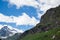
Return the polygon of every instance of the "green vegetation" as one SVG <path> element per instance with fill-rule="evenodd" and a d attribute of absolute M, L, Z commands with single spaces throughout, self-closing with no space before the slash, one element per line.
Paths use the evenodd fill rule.
<path fill-rule="evenodd" d="M 60 40 L 60 27 L 56 28 L 54 28 L 51 30 L 44 32 L 32 34 L 27 35 L 22 39 L 20 40 Z"/>
<path fill-rule="evenodd" d="M 23 33 L 22 37 L 21 35 L 19 40 L 60 40 L 60 5 L 59 7 L 53 8 L 52 8 L 48 10 L 47 11 L 41 18 L 40 24 L 39 22 L 35 27 L 31 29 L 26 31 L 24 35 Z"/>

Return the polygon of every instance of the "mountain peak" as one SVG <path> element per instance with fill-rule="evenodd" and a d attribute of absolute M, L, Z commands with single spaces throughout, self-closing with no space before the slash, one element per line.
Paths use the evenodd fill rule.
<path fill-rule="evenodd" d="M 1 28 L 3 29 L 9 29 L 8 26 L 4 26 L 4 27 Z"/>
<path fill-rule="evenodd" d="M 5 26 L 1 28 L 0 31 L 0 38 L 6 38 L 10 36 L 12 36 L 17 33 L 23 33 L 23 31 L 21 30 L 19 30 L 10 26 Z"/>

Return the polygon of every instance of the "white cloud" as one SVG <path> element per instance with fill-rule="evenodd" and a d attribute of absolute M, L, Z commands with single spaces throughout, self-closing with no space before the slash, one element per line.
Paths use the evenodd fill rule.
<path fill-rule="evenodd" d="M 0 24 L 0 29 L 4 26 Z"/>
<path fill-rule="evenodd" d="M 40 0 L 40 5 L 39 5 L 41 9 L 41 10 L 45 11 L 49 9 L 50 8 L 56 7 L 56 6 L 60 5 L 60 0 Z M 45 4 L 42 4 L 43 3 Z"/>
<path fill-rule="evenodd" d="M 38 15 L 37 13 L 38 17 L 37 15 L 38 18 L 42 16 L 46 11 L 47 10 L 50 8 L 56 7 L 56 6 L 60 5 L 60 0 L 36 0 L 38 1 L 34 0 L 4 0 L 9 2 L 9 5 L 16 5 L 17 7 L 16 8 L 18 9 L 23 6 L 26 5 L 26 6 L 30 6 L 37 7 L 38 12 L 37 10 Z M 9 23 L 12 22 L 17 24 L 15 25 L 35 25 L 39 22 L 36 18 L 35 20 L 35 17 L 30 18 L 26 13 L 23 13 L 22 15 L 18 17 L 12 16 L 13 17 L 9 16 L 11 17 L 7 16 L 3 15 L 4 14 L 0 14 L 0 21 Z M 44 13 L 42 14 L 39 13 L 39 9 L 40 10 L 44 11 Z"/>
<path fill-rule="evenodd" d="M 6 0 L 4 1 L 8 1 L 10 5 L 16 5 L 18 9 L 19 7 L 20 9 L 20 7 L 25 5 L 29 6 L 38 7 L 38 6 L 43 7 L 41 8 L 45 10 L 52 7 L 56 7 L 56 6 L 60 5 L 60 0 L 36 0 L 38 1 L 34 0 Z"/>
<path fill-rule="evenodd" d="M 25 13 L 22 14 L 24 15 L 17 17 L 19 18 L 15 17 L 14 16 L 14 21 L 15 21 L 17 25 L 36 25 L 38 22 L 38 20 L 33 17 L 31 18 Z"/>
<path fill-rule="evenodd" d="M 45 13 L 48 9 L 56 7 L 60 5 L 60 0 L 38 0 L 39 2 L 39 6 L 37 10 L 40 8 L 41 11 L 42 9 L 43 13 L 43 14 L 40 14 L 38 10 L 38 17 L 42 18 L 40 17 Z"/>
<path fill-rule="evenodd" d="M 17 7 L 18 8 L 19 8 L 24 5 L 30 6 L 34 6 L 37 7 L 38 3 L 34 0 L 5 0 L 8 1 L 10 5 L 16 5 Z"/>
<path fill-rule="evenodd" d="M 0 22 L 6 22 L 6 23 L 10 22 L 8 23 L 13 22 L 13 18 L 9 16 L 6 16 L 1 13 L 0 14 Z"/>
<path fill-rule="evenodd" d="M 43 15 L 46 11 L 47 10 L 50 8 L 56 7 L 56 6 L 60 5 L 60 0 L 36 0 L 38 1 L 34 0 L 6 0 L 4 1 L 8 1 L 10 6 L 12 5 L 16 5 L 17 7 L 16 8 L 18 9 L 23 6 L 25 5 L 28 6 L 32 6 L 37 8 L 37 10 L 39 10 L 39 9 L 43 11 L 44 11 Z M 38 16 L 38 17 L 42 15 L 39 14 L 40 13 L 38 12 L 39 15 Z"/>
<path fill-rule="evenodd" d="M 35 17 L 30 18 L 26 13 L 22 13 L 22 15 L 17 17 L 13 16 L 6 16 L 1 13 L 0 14 L 0 22 L 12 23 L 16 23 L 16 25 L 35 25 L 39 22 L 36 18 L 35 20 Z"/>

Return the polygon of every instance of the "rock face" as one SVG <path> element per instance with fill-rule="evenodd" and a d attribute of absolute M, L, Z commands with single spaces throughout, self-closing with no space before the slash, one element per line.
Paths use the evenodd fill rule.
<path fill-rule="evenodd" d="M 41 18 L 42 18 L 41 21 L 40 25 L 41 24 L 51 24 L 52 23 L 53 24 L 60 25 L 60 5 L 59 7 L 53 8 L 52 8 L 48 10 L 47 11 Z"/>
<path fill-rule="evenodd" d="M 55 8 L 52 8 L 48 10 L 47 11 L 41 18 L 40 24 L 39 22 L 34 28 L 33 28 L 29 30 L 24 32 L 20 37 L 21 39 L 27 35 L 32 34 L 38 33 L 41 32 L 45 32 L 54 28 L 56 28 L 60 26 L 60 6 L 59 6 Z"/>

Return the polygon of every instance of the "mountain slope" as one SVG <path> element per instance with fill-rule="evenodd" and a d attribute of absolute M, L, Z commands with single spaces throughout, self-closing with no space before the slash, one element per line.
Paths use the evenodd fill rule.
<path fill-rule="evenodd" d="M 59 7 L 53 8 L 52 8 L 48 10 L 47 11 L 41 18 L 41 20 L 39 24 L 38 24 L 33 28 L 23 33 L 20 37 L 21 38 L 17 40 L 60 40 L 60 5 Z"/>
<path fill-rule="evenodd" d="M 11 26 L 5 26 L 0 29 L 0 39 L 5 40 L 6 39 L 6 40 L 9 40 L 8 38 L 12 37 L 11 38 L 14 38 L 12 36 L 14 36 L 14 35 L 16 36 L 16 35 L 18 35 L 18 34 L 22 34 L 23 32 L 22 30 L 18 30 L 19 29 L 13 28 Z M 16 38 L 16 37 L 15 38 Z M 11 40 L 11 39 L 10 40 Z"/>
<path fill-rule="evenodd" d="M 22 34 L 23 33 L 17 33 L 12 36 L 7 37 L 9 38 L 3 39 L 1 40 L 16 40 L 20 37 L 18 36 Z"/>
<path fill-rule="evenodd" d="M 59 28 L 55 28 L 51 30 L 47 31 L 49 32 L 44 32 L 32 34 L 27 35 L 21 39 L 19 40 L 60 40 L 60 26 Z"/>

